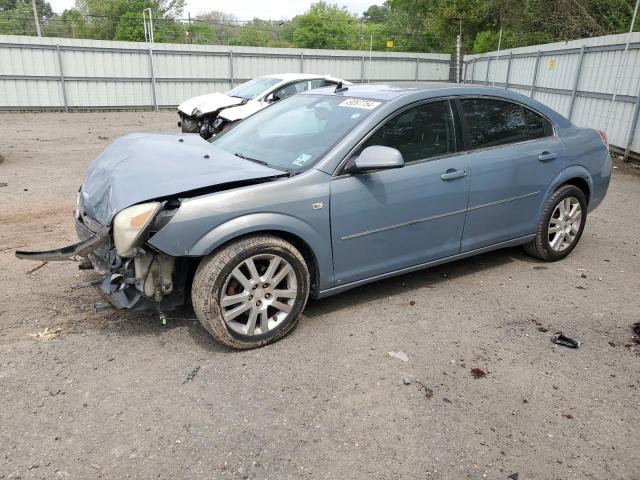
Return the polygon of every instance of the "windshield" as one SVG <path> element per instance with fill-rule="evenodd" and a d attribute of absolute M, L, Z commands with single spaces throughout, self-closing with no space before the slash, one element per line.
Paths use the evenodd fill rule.
<path fill-rule="evenodd" d="M 251 116 L 223 134 L 213 137 L 211 143 L 236 156 L 268 165 L 281 170 L 293 172 L 308 168 L 318 161 L 341 139 L 372 112 L 382 102 L 352 98 L 304 94 L 294 96 L 276 103 Z"/>
<path fill-rule="evenodd" d="M 280 80 L 269 77 L 260 77 L 242 84 L 228 92 L 227 95 L 234 97 L 242 98 L 248 100 L 252 99 L 264 92 L 273 86 L 280 82 Z"/>

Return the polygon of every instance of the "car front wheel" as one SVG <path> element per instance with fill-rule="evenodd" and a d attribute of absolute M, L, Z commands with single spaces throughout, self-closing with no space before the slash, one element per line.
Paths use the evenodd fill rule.
<path fill-rule="evenodd" d="M 278 237 L 267 235 L 259 235 L 245 238 L 232 243 L 203 259 L 194 276 L 192 292 L 192 302 L 197 317 L 201 323 L 218 342 L 235 349 L 248 349 L 260 347 L 276 341 L 283 337 L 295 327 L 307 302 L 310 282 L 308 269 L 304 259 L 294 246 Z"/>
<path fill-rule="evenodd" d="M 548 261 L 555 261 L 565 258 L 575 247 L 579 241 L 585 227 L 587 215 L 587 200 L 582 190 L 572 185 L 565 185 L 555 191 L 548 200 L 534 239 L 529 243 L 524 245 L 525 251 L 535 257 Z"/>

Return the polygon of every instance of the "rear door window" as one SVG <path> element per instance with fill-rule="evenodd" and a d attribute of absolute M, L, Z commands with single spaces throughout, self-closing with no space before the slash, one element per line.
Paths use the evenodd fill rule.
<path fill-rule="evenodd" d="M 523 141 L 529 138 L 523 109 L 520 105 L 501 100 L 480 98 L 465 98 L 460 101 L 462 105 L 464 118 L 469 128 L 470 140 L 472 149 L 485 148 Z"/>

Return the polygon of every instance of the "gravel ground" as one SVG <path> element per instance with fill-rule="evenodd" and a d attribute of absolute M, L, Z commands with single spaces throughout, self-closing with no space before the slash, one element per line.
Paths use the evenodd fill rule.
<path fill-rule="evenodd" d="M 132 113 L 0 114 L 0 390 L 0 478 L 281 478 L 564 479 L 640 479 L 640 345 L 634 344 L 631 325 L 640 319 L 640 258 L 640 177 L 621 165 L 615 170 L 607 201 L 590 216 L 581 243 L 567 260 L 549 265 L 528 258 L 516 247 L 365 286 L 333 298 L 310 303 L 297 330 L 277 344 L 249 352 L 228 351 L 213 342 L 188 308 L 177 311 L 166 327 L 153 315 L 92 311 L 92 304 L 103 300 L 97 288 L 81 286 L 97 277 L 69 263 L 50 263 L 30 273 L 38 264 L 15 259 L 17 247 L 50 248 L 74 242 L 72 215 L 74 196 L 86 165 L 115 137 L 131 131 L 177 131 L 175 113 Z M 557 329 L 573 334 L 584 343 L 578 351 L 552 345 L 550 337 Z M 408 357 L 406 363 L 388 354 L 400 351 Z M 474 379 L 475 367 L 487 374 Z"/>

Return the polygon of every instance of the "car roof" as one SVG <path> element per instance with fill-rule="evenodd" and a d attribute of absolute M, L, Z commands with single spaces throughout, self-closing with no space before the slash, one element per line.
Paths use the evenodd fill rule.
<path fill-rule="evenodd" d="M 401 84 L 384 83 L 372 84 L 350 84 L 347 89 L 336 92 L 334 87 L 328 87 L 302 92 L 298 95 L 333 95 L 374 100 L 400 104 L 406 104 L 430 98 L 465 95 L 474 96 L 492 96 L 514 101 L 528 106 L 544 114 L 560 125 L 566 127 L 572 125 L 567 119 L 554 110 L 539 102 L 529 97 L 507 89 L 473 84 L 438 82 L 430 82 L 410 83 Z"/>
<path fill-rule="evenodd" d="M 328 77 L 328 75 L 324 75 L 301 73 L 282 73 L 280 74 L 275 74 L 265 75 L 265 77 L 277 79 L 282 81 L 301 80 L 313 79 L 322 78 Z"/>

